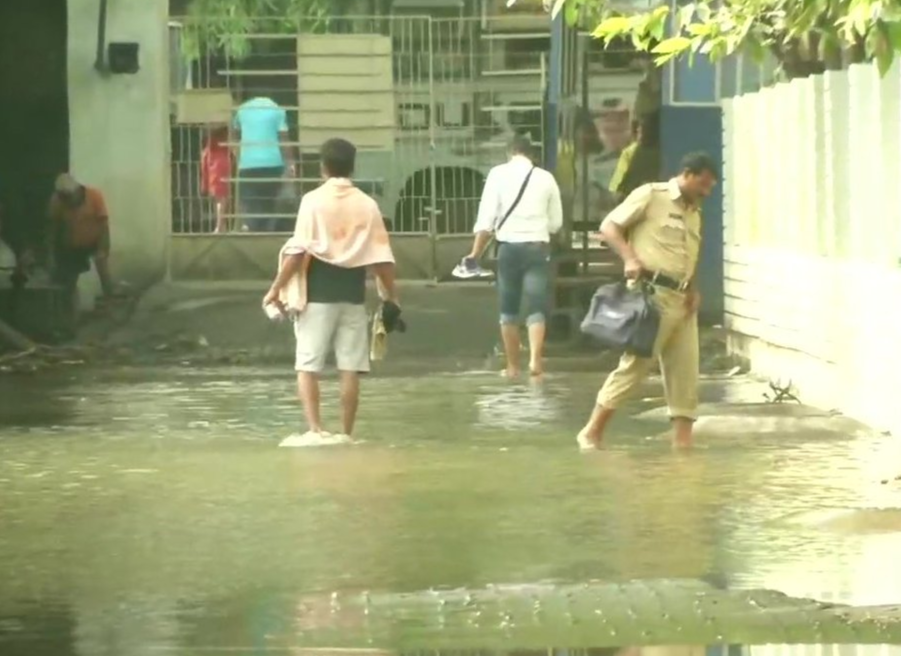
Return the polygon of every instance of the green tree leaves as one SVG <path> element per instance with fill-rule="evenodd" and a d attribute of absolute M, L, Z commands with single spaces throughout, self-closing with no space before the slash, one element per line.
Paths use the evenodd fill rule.
<path fill-rule="evenodd" d="M 888 71 L 901 50 L 901 0 L 700 0 L 683 5 L 673 16 L 667 3 L 647 12 L 624 14 L 616 10 L 609 0 L 555 0 L 552 10 L 554 14 L 563 11 L 569 23 L 583 22 L 588 15 L 595 21 L 592 35 L 607 42 L 620 37 L 629 37 L 637 48 L 654 54 L 656 63 L 663 64 L 676 57 L 703 53 L 716 60 L 740 51 L 760 62 L 769 52 L 776 56 L 789 76 L 804 75 L 840 65 L 843 51 L 858 53 L 858 59 L 875 61 L 882 74 Z M 674 29 L 666 29 L 671 22 Z"/>
<path fill-rule="evenodd" d="M 336 13 L 336 5 L 344 4 L 338 0 L 191 0 L 183 26 L 182 46 L 184 55 L 190 59 L 197 59 L 207 50 L 221 51 L 232 57 L 239 59 L 249 54 L 251 45 L 247 35 L 260 32 L 277 33 L 288 33 L 313 29 L 326 24 L 330 15 Z"/>

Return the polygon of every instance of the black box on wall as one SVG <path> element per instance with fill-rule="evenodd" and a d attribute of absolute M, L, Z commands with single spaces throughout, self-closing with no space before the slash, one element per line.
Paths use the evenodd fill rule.
<path fill-rule="evenodd" d="M 112 42 L 108 44 L 108 54 L 107 56 L 109 72 L 115 74 L 135 74 L 140 70 L 139 59 L 139 44 L 132 42 Z"/>

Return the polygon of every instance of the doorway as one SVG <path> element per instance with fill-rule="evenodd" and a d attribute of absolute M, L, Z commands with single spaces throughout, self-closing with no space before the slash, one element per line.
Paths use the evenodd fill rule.
<path fill-rule="evenodd" d="M 42 252 L 46 222 L 46 208 L 55 176 L 69 168 L 69 120 L 67 82 L 67 0 L 29 0 L 25 2 L 0 2 L 0 202 L 3 206 L 3 237 L 15 251 L 30 248 Z"/>

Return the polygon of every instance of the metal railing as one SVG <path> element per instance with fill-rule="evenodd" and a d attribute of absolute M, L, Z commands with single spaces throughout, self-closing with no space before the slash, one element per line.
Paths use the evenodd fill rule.
<path fill-rule="evenodd" d="M 358 185 L 377 199 L 391 230 L 397 233 L 460 234 L 472 231 L 484 177 L 492 166 L 503 162 L 506 143 L 515 132 L 527 133 L 541 149 L 544 122 L 543 95 L 549 35 L 490 30 L 479 18 L 443 19 L 415 16 L 396 17 L 344 17 L 323 28 L 276 31 L 262 18 L 254 29 L 235 36 L 246 41 L 248 54 L 237 61 L 216 48 L 209 48 L 187 63 L 184 78 L 194 86 L 173 94 L 172 145 L 173 232 L 183 234 L 209 233 L 218 227 L 230 231 L 253 231 L 259 220 L 270 220 L 267 229 L 288 230 L 292 225 L 300 195 L 320 183 L 316 134 L 345 137 L 358 145 L 356 178 Z M 234 170 L 223 180 L 227 188 L 219 202 L 201 189 L 201 167 L 204 149 L 213 128 L 230 122 L 234 111 L 233 94 L 248 88 L 275 101 L 288 113 L 288 144 L 296 153 L 299 164 L 292 175 L 255 177 L 251 182 L 245 172 Z M 384 126 L 374 109 L 370 125 L 351 124 L 350 117 L 365 96 L 341 86 L 348 81 L 335 62 L 358 54 L 342 51 L 340 38 L 329 46 L 336 75 L 310 69 L 320 65 L 318 59 L 303 60 L 303 39 L 326 36 L 380 35 L 390 46 L 390 87 L 393 106 L 383 108 Z M 254 187 L 274 197 L 265 212 L 255 211 L 247 196 Z M 381 84 L 374 56 L 371 62 L 373 89 Z M 377 144 L 376 127 L 390 135 Z M 370 87 L 368 80 L 356 75 L 357 82 Z M 235 158 L 241 145 L 230 143 Z"/>

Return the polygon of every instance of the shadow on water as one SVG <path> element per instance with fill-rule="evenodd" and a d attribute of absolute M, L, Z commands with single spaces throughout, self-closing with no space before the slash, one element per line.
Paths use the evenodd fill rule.
<path fill-rule="evenodd" d="M 42 374 L 39 379 L 20 376 L 0 375 L 0 398 L 2 405 L 0 412 L 0 430 L 16 428 L 51 427 L 68 423 L 75 415 L 81 398 L 77 393 L 79 377 L 70 374 L 62 375 L 46 375 Z"/>
<path fill-rule="evenodd" d="M 901 484 L 882 484 L 899 454 L 898 444 L 839 417 L 795 407 L 754 406 L 761 390 L 748 380 L 708 380 L 702 389 L 706 417 L 693 453 L 674 453 L 666 438 L 659 380 L 650 382 L 636 402 L 614 425 L 606 450 L 580 457 L 573 438 L 596 393 L 599 375 L 552 374 L 542 386 L 512 385 L 482 371 L 451 375 L 378 377 L 366 381 L 359 431 L 360 445 L 323 449 L 278 449 L 279 440 L 302 428 L 290 378 L 279 369 L 102 371 L 48 385 L 45 378 L 5 387 L 0 419 L 0 654 L 105 654 L 300 653 L 354 649 L 541 649 L 550 644 L 604 648 L 604 654 L 652 653 L 652 648 L 618 648 L 623 644 L 901 643 L 896 604 L 901 596 L 901 513 L 896 512 Z M 660 654 L 721 653 L 698 648 L 657 648 Z M 323 398 L 335 398 L 335 382 L 325 382 Z M 338 416 L 329 404 L 327 422 Z"/>

